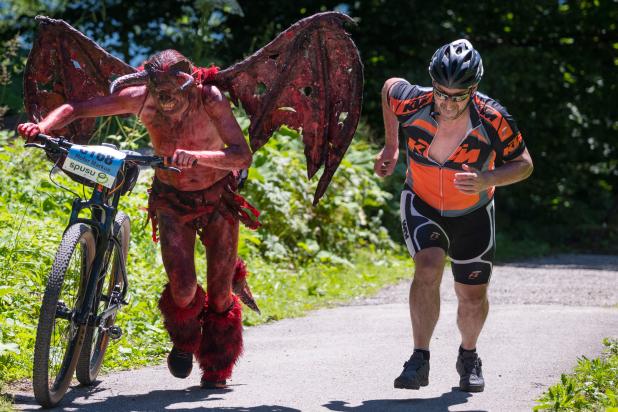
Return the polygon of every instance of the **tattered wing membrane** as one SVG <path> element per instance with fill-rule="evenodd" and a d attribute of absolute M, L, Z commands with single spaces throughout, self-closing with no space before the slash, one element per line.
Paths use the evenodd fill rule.
<path fill-rule="evenodd" d="M 296 23 L 251 57 L 219 73 L 213 82 L 223 89 L 229 91 L 236 105 L 240 101 L 251 119 L 250 138 L 252 148 L 257 151 L 282 124 L 302 130 L 309 179 L 320 167 L 325 166 L 314 197 L 314 205 L 321 198 L 350 143 L 359 120 L 362 100 L 363 70 L 356 47 L 342 26 L 353 21 L 341 13 L 328 12 L 311 16 Z M 110 82 L 117 77 L 134 72 L 133 68 L 108 53 L 87 37 L 63 21 L 38 16 L 40 27 L 27 63 L 24 78 L 24 99 L 26 111 L 32 121 L 39 121 L 51 111 L 68 100 L 82 101 L 108 94 Z M 95 125 L 95 119 L 79 119 L 58 132 L 78 143 L 87 143 L 90 139 Z"/>
<path fill-rule="evenodd" d="M 274 131 L 284 124 L 302 131 L 309 178 L 313 176 L 321 166 L 326 165 L 314 196 L 314 205 L 322 197 L 345 152 L 350 144 L 359 121 L 362 101 L 363 69 L 356 46 L 343 28 L 344 23 L 353 22 L 349 17 L 339 13 L 326 12 L 303 19 L 282 33 L 273 41 L 245 60 L 219 73 L 213 82 L 223 89 L 228 91 L 236 104 L 240 101 L 252 121 L 249 132 L 252 149 L 256 150 L 265 144 Z"/>
<path fill-rule="evenodd" d="M 63 21 L 38 16 L 39 29 L 27 62 L 24 78 L 24 101 L 26 111 L 31 121 L 40 121 L 51 111 L 68 100 L 82 101 L 109 94 L 109 84 L 115 77 L 134 72 L 133 68 L 108 53 L 90 39 Z M 90 118 L 75 121 L 57 133 L 70 138 L 77 143 L 86 143 L 91 139 L 96 119 Z"/>

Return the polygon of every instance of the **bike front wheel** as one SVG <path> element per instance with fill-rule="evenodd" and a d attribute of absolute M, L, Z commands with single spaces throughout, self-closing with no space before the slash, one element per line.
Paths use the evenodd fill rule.
<path fill-rule="evenodd" d="M 95 320 L 104 313 L 111 312 L 109 316 L 93 325 L 88 326 L 76 370 L 76 377 L 82 385 L 92 385 L 95 381 L 101 367 L 103 359 L 109 343 L 111 333 L 121 302 L 121 292 L 125 286 L 122 272 L 125 268 L 130 238 L 130 219 L 125 213 L 118 212 L 115 219 L 112 233 L 117 242 L 112 241 L 106 252 L 103 269 L 97 284 L 97 291 L 94 297 L 93 311 L 92 315 Z"/>
<path fill-rule="evenodd" d="M 68 388 L 75 370 L 86 330 L 86 325 L 78 325 L 75 320 L 76 311 L 82 306 L 89 277 L 96 251 L 95 234 L 90 226 L 79 222 L 71 226 L 65 231 L 51 269 L 41 307 L 34 350 L 33 383 L 34 394 L 38 403 L 47 408 L 54 406 L 62 399 Z"/>

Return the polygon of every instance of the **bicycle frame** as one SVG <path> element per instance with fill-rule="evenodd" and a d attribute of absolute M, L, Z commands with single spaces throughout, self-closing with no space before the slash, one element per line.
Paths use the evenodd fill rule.
<path fill-rule="evenodd" d="M 80 325 L 88 323 L 97 326 L 102 324 L 104 320 L 115 313 L 125 301 L 128 285 L 125 263 L 121 252 L 119 256 L 119 263 L 123 279 L 123 288 L 118 298 L 111 302 L 110 307 L 93 319 L 89 318 L 93 308 L 93 300 L 98 283 L 105 274 L 107 269 L 105 265 L 110 263 L 104 261 L 110 242 L 115 242 L 119 247 L 121 242 L 112 235 L 112 230 L 121 193 L 117 190 L 111 199 L 111 206 L 106 201 L 109 190 L 98 183 L 94 188 L 91 198 L 85 201 L 79 198 L 74 199 L 71 214 L 67 228 L 76 223 L 85 223 L 95 229 L 96 248 L 95 255 L 86 289 L 83 306 L 73 315 L 73 321 Z M 93 217 L 89 219 L 79 217 L 80 212 L 85 209 L 90 209 Z"/>
<path fill-rule="evenodd" d="M 121 192 L 118 188 L 119 173 L 113 186 L 117 189 L 111 190 L 100 184 L 95 184 L 90 200 L 83 200 L 79 197 L 74 199 L 71 214 L 67 228 L 76 223 L 85 223 L 95 230 L 96 251 L 84 297 L 84 304 L 73 313 L 70 320 L 79 325 L 89 324 L 98 326 L 117 311 L 121 305 L 127 303 L 125 299 L 128 288 L 128 281 L 124 259 L 121 252 L 119 256 L 119 263 L 123 281 L 123 288 L 119 295 L 112 293 L 109 307 L 95 318 L 91 319 L 90 314 L 93 308 L 93 301 L 97 284 L 106 273 L 105 265 L 110 263 L 105 261 L 106 252 L 110 246 L 110 242 L 114 242 L 120 250 L 121 242 L 113 235 L 112 230 L 118 208 Z M 128 153 L 125 157 L 122 166 L 122 174 L 126 176 L 127 170 L 127 161 L 175 172 L 181 172 L 177 168 L 166 165 L 163 158 L 159 156 L 150 156 Z M 36 147 L 59 154 L 66 153 L 73 144 L 63 137 L 54 138 L 40 133 L 37 137 L 45 144 L 33 143 L 27 143 L 25 147 Z M 92 217 L 88 219 L 78 217 L 83 209 L 90 209 Z M 114 257 L 110 256 L 110 260 Z"/>

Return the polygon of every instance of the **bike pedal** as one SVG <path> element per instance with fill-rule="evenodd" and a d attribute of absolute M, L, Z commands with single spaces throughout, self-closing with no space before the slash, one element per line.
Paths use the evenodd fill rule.
<path fill-rule="evenodd" d="M 108 332 L 111 339 L 116 340 L 121 338 L 122 334 L 123 333 L 121 328 L 117 326 L 113 326 L 108 329 Z"/>

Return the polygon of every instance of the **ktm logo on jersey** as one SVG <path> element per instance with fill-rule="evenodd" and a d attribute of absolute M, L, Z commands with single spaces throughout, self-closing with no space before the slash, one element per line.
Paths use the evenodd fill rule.
<path fill-rule="evenodd" d="M 480 270 L 476 270 L 478 271 L 474 271 L 469 274 L 468 277 L 469 280 L 473 280 L 478 278 L 480 276 L 481 272 Z"/>
<path fill-rule="evenodd" d="M 404 115 L 409 114 L 418 110 L 422 106 L 426 104 L 430 101 L 432 97 L 432 93 L 427 93 L 412 99 L 400 100 L 391 96 L 389 102 L 394 111 L 396 115 Z"/>
<path fill-rule="evenodd" d="M 469 144 L 465 144 L 460 146 L 450 159 L 452 162 L 460 164 L 467 163 L 475 163 L 479 158 L 480 153 L 480 149 L 469 149 Z"/>
<path fill-rule="evenodd" d="M 507 146 L 503 151 L 503 156 L 507 156 L 513 152 L 520 146 L 522 139 L 522 138 L 521 134 L 518 134 Z"/>
<path fill-rule="evenodd" d="M 420 96 L 414 99 L 406 101 L 403 111 L 404 113 L 408 113 L 416 110 L 430 101 L 431 97 L 431 93 L 429 93 Z"/>
<path fill-rule="evenodd" d="M 424 155 L 429 146 L 429 143 L 422 139 L 417 139 L 416 141 L 412 139 L 408 139 L 408 147 L 411 151 Z"/>

